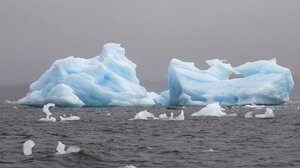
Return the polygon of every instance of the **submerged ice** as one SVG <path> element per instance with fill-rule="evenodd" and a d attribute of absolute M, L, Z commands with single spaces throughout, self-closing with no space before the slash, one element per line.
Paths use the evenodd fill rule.
<path fill-rule="evenodd" d="M 125 57 L 125 50 L 118 44 L 109 43 L 104 45 L 101 55 L 90 59 L 79 58 L 75 58 L 71 56 L 64 59 L 55 61 L 49 70 L 48 70 L 41 76 L 39 80 L 31 84 L 30 89 L 26 96 L 18 101 L 18 103 L 28 105 L 41 106 L 48 103 L 54 103 L 58 106 L 63 107 L 79 107 L 86 106 L 90 107 L 95 106 L 144 106 L 155 105 L 153 98 L 159 97 L 155 92 L 148 93 L 144 87 L 140 86 L 135 70 L 136 65 Z"/>
<path fill-rule="evenodd" d="M 174 58 L 170 63 L 168 71 L 168 84 L 169 90 L 162 93 L 159 99 L 155 100 L 163 105 L 168 98 L 166 98 L 166 93 L 169 92 L 169 104 L 174 106 L 179 105 L 206 105 L 214 102 L 218 102 L 222 105 L 234 105 L 257 104 L 281 104 L 289 101 L 289 95 L 294 84 L 290 70 L 281 66 L 277 65 L 275 59 L 269 61 L 263 60 L 246 63 L 237 67 L 233 67 L 229 64 L 217 59 L 205 61 L 211 67 L 207 70 L 200 70 L 194 66 L 194 63 L 184 62 Z M 243 76 L 243 78 L 228 79 L 231 74 L 238 74 Z"/>

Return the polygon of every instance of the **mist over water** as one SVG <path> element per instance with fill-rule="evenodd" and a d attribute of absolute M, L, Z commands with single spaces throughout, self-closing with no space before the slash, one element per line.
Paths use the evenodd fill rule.
<path fill-rule="evenodd" d="M 163 107 L 133 108 L 81 108 L 77 109 L 61 108 L 54 108 L 50 109 L 54 117 L 58 118 L 64 114 L 69 114 L 80 116 L 81 120 L 77 121 L 50 123 L 41 122 L 37 121 L 45 115 L 40 108 L 34 108 L 12 104 L 0 104 L 0 111 L 1 115 L 0 122 L 0 167 L 100 167 L 119 167 L 129 165 L 133 165 L 137 167 L 233 167 L 300 167 L 300 161 L 300 117 L 299 113 L 300 99 L 294 100 L 284 105 L 268 107 L 274 111 L 275 118 L 267 119 L 245 118 L 245 114 L 251 110 L 255 114 L 265 113 L 265 108 L 259 109 L 240 107 L 225 107 L 227 114 L 238 113 L 238 117 L 190 117 L 193 112 L 199 111 L 202 107 L 168 108 Z M 166 112 L 168 116 L 172 111 L 176 117 L 183 109 L 185 113 L 185 121 L 149 120 L 128 120 L 141 110 L 147 110 L 156 116 Z M 55 151 L 58 140 L 69 146 L 76 145 L 82 150 L 78 153 L 73 153 L 56 156 Z M 35 144 L 32 155 L 24 156 L 22 150 L 22 144 L 29 139 L 33 140 Z"/>

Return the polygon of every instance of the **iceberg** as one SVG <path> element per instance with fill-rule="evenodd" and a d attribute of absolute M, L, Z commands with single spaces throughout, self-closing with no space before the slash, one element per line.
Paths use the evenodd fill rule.
<path fill-rule="evenodd" d="M 158 99 L 159 96 L 153 92 L 148 92 L 144 87 L 140 86 L 135 70 L 136 66 L 135 64 L 125 57 L 125 50 L 119 46 L 120 44 L 109 43 L 104 45 L 101 55 L 89 59 L 69 57 L 54 62 L 49 70 L 48 70 L 41 76 L 39 80 L 31 84 L 30 90 L 25 97 L 17 101 L 20 104 L 35 106 L 42 106 L 48 103 L 54 103 L 59 107 L 99 107 L 122 106 L 148 106 L 155 105 L 154 98 Z"/>
<path fill-rule="evenodd" d="M 72 116 L 67 116 L 63 115 L 65 116 L 60 116 L 61 121 L 73 121 L 80 120 L 80 117 L 71 115 Z"/>
<path fill-rule="evenodd" d="M 51 116 L 52 114 L 49 110 L 50 107 L 55 107 L 55 104 L 51 103 L 47 103 L 49 104 L 43 106 L 43 111 L 46 115 L 46 117 L 44 118 L 39 119 L 39 121 L 50 122 L 56 122 L 56 118 Z"/>
<path fill-rule="evenodd" d="M 237 67 L 233 67 L 224 61 L 218 59 L 208 60 L 205 62 L 211 67 L 206 70 L 200 70 L 194 66 L 194 63 L 184 62 L 177 59 L 171 59 L 168 70 L 168 86 L 169 90 L 161 93 L 160 98 L 155 98 L 156 102 L 164 102 L 163 100 L 169 100 L 169 105 L 173 106 L 184 105 L 199 105 L 203 106 L 214 102 L 218 102 L 222 105 L 236 105 L 259 104 L 271 105 L 276 104 L 282 104 L 289 101 L 289 96 L 294 84 L 290 69 L 279 66 L 276 62 L 276 59 L 269 60 L 261 60 L 254 62 L 249 62 Z M 237 74 L 242 75 L 242 78 L 229 79 L 231 74 Z M 167 97 L 167 92 L 169 93 L 169 97 Z"/>
<path fill-rule="evenodd" d="M 184 120 L 185 116 L 184 118 L 184 112 L 185 111 L 181 110 L 181 113 L 176 117 L 173 119 L 179 121 Z"/>

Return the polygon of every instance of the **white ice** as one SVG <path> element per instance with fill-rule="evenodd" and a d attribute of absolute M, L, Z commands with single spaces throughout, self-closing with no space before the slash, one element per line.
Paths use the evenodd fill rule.
<path fill-rule="evenodd" d="M 249 113 L 248 111 L 245 115 L 245 118 L 252 118 L 252 114 L 253 112 L 251 110 Z"/>
<path fill-rule="evenodd" d="M 216 103 L 209 104 L 205 107 L 203 108 L 199 111 L 192 114 L 191 116 L 226 116 L 227 114 L 223 112 L 222 113 L 222 109 L 220 105 L 219 106 L 219 102 L 214 102 Z"/>
<path fill-rule="evenodd" d="M 118 167 L 121 168 L 138 168 L 136 166 L 132 165 L 127 165 L 123 167 Z"/>
<path fill-rule="evenodd" d="M 64 116 L 60 116 L 61 121 L 71 121 L 80 120 L 80 117 L 71 115 L 71 116 L 68 117 Z"/>
<path fill-rule="evenodd" d="M 57 150 L 56 155 L 66 154 L 71 153 L 76 153 L 80 151 L 80 148 L 77 146 L 70 146 L 66 151 L 65 149 L 65 145 L 60 141 L 58 141 L 58 144 L 56 150 Z"/>
<path fill-rule="evenodd" d="M 142 111 L 139 111 L 141 112 L 137 113 L 133 119 L 129 119 L 132 120 L 147 120 L 148 118 L 157 119 L 158 119 L 158 118 L 154 116 L 155 115 L 151 113 L 146 110 Z"/>
<path fill-rule="evenodd" d="M 162 120 L 167 119 L 168 119 L 168 117 L 166 113 L 161 114 L 159 115 L 159 119 L 164 119 Z"/>
<path fill-rule="evenodd" d="M 182 109 L 181 112 L 178 116 L 173 119 L 175 120 L 179 120 L 177 121 L 181 120 L 184 120 L 185 119 L 184 115 L 184 111 Z"/>
<path fill-rule="evenodd" d="M 273 109 L 267 108 L 265 113 L 263 114 L 257 114 L 256 113 L 255 118 L 260 118 L 265 119 L 274 118 L 275 116 L 272 110 Z"/>
<path fill-rule="evenodd" d="M 174 118 L 173 112 L 171 112 L 169 119 L 169 120 L 173 120 Z"/>
<path fill-rule="evenodd" d="M 251 105 L 245 105 L 246 108 L 250 108 L 261 109 L 265 107 L 264 105 L 257 105 L 252 103 Z"/>
<path fill-rule="evenodd" d="M 32 153 L 32 149 L 35 145 L 35 143 L 31 140 L 27 140 L 27 141 L 23 143 L 23 147 L 22 147 L 24 155 L 31 155 Z"/>
<path fill-rule="evenodd" d="M 12 104 L 16 104 L 16 102 L 15 101 L 5 100 L 5 103 Z"/>
<path fill-rule="evenodd" d="M 55 118 L 51 116 L 52 114 L 49 110 L 50 107 L 54 107 L 56 105 L 52 103 L 49 103 L 45 105 L 44 104 L 43 111 L 46 115 L 46 117 L 44 118 L 39 119 L 39 121 L 50 122 L 56 122 L 56 118 Z"/>

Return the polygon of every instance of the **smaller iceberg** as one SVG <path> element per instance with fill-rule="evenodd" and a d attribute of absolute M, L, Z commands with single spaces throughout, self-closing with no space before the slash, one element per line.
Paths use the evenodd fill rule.
<path fill-rule="evenodd" d="M 50 122 L 56 122 L 56 118 L 55 118 L 51 116 L 52 114 L 49 110 L 50 107 L 55 107 L 55 104 L 51 103 L 46 104 L 48 105 L 44 105 L 43 110 L 43 111 L 46 115 L 46 117 L 44 118 L 39 119 L 39 121 Z"/>
<path fill-rule="evenodd" d="M 257 114 L 256 113 L 255 118 L 259 118 L 264 119 L 274 118 L 275 116 L 273 112 L 270 108 L 267 108 L 265 113 L 263 114 Z"/>
<path fill-rule="evenodd" d="M 184 111 L 182 109 L 181 112 L 178 116 L 173 119 L 179 121 L 180 121 L 185 119 L 184 115 Z"/>
<path fill-rule="evenodd" d="M 71 115 L 71 116 L 68 117 L 64 115 L 65 116 L 60 116 L 61 121 L 71 121 L 80 120 L 80 117 Z"/>
<path fill-rule="evenodd" d="M 23 147 L 22 147 L 24 155 L 31 155 L 32 153 L 32 149 L 35 145 L 35 143 L 31 140 L 27 140 L 27 141 L 23 143 Z"/>
<path fill-rule="evenodd" d="M 58 144 L 56 150 L 57 150 L 56 155 L 66 154 L 71 153 L 76 153 L 80 151 L 80 148 L 77 146 L 70 146 L 66 151 L 65 149 L 65 145 L 60 141 L 58 141 Z"/>
<path fill-rule="evenodd" d="M 156 117 L 151 113 L 146 110 L 143 111 L 139 111 L 141 112 L 137 113 L 133 119 L 129 119 L 132 120 L 147 120 L 148 118 L 157 119 L 159 118 Z"/>
<path fill-rule="evenodd" d="M 174 119 L 173 115 L 174 117 L 173 112 L 171 112 L 169 119 L 169 120 L 173 120 Z"/>
<path fill-rule="evenodd" d="M 219 102 L 214 102 L 216 103 L 209 104 L 203 108 L 199 111 L 192 114 L 191 116 L 226 116 L 227 114 L 223 112 L 221 106 L 220 107 Z"/>
<path fill-rule="evenodd" d="M 127 165 L 123 167 L 118 167 L 121 168 L 138 168 L 132 165 Z"/>

